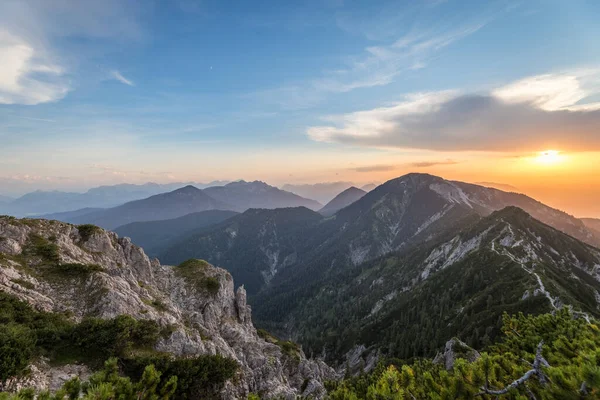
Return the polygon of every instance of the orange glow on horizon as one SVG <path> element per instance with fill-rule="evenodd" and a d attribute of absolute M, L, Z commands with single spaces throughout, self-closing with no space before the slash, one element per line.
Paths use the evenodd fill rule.
<path fill-rule="evenodd" d="M 538 156 L 536 157 L 536 161 L 541 164 L 550 165 L 559 163 L 563 161 L 564 157 L 559 150 L 546 150 L 541 152 L 540 152 Z"/>

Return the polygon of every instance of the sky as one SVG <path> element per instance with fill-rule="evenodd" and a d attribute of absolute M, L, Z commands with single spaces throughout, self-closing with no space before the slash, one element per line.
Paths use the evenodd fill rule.
<path fill-rule="evenodd" d="M 300 1 L 121 0 L 0 0 L 0 195 L 19 195 L 35 189 L 83 190 L 100 184 L 257 179 L 274 184 L 343 181 L 380 183 L 409 172 L 424 172 L 462 181 L 506 183 L 548 204 L 578 216 L 600 217 L 600 23 L 600 2 L 539 0 L 476 1 L 462 0 L 383 1 L 314 0 Z"/>

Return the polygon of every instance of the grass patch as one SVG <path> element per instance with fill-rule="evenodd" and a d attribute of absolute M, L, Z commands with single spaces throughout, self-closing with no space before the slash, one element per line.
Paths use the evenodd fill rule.
<path fill-rule="evenodd" d="M 91 274 L 95 272 L 100 272 L 105 270 L 99 265 L 95 264 L 66 263 L 68 264 L 60 264 L 51 268 L 50 272 L 66 277 L 76 278 L 87 277 Z"/>
<path fill-rule="evenodd" d="M 156 299 L 149 300 L 143 299 L 144 304 L 151 306 L 157 310 L 157 311 L 164 312 L 168 309 L 164 303 Z"/>
<path fill-rule="evenodd" d="M 191 269 L 206 269 L 209 265 L 210 264 L 206 261 L 201 259 L 189 259 L 179 264 L 177 267 L 178 268 L 182 270 Z"/>
<path fill-rule="evenodd" d="M 183 278 L 197 290 L 208 292 L 210 294 L 215 295 L 218 291 L 220 287 L 220 282 L 218 278 L 205 275 L 210 264 L 204 260 L 194 259 L 190 259 L 179 264 L 175 269 L 176 273 Z"/>
<path fill-rule="evenodd" d="M 216 294 L 220 288 L 220 284 L 218 279 L 214 277 L 205 277 L 200 283 L 203 288 L 207 291 L 212 294 Z"/>
<path fill-rule="evenodd" d="M 257 334 L 264 340 L 270 343 L 278 345 L 281 349 L 284 354 L 299 361 L 300 359 L 300 348 L 298 344 L 292 341 L 284 341 L 278 338 L 264 329 L 257 329 Z"/>
<path fill-rule="evenodd" d="M 59 254 L 59 248 L 56 244 L 51 242 L 43 237 L 32 232 L 29 236 L 28 244 L 25 250 L 26 255 L 31 255 L 40 257 L 44 262 L 57 265 L 60 261 Z"/>
<path fill-rule="evenodd" d="M 78 225 L 77 228 L 81 237 L 81 242 L 84 243 L 88 241 L 94 234 L 102 230 L 101 229 L 101 228 L 95 225 L 91 224 L 81 224 L 83 225 Z"/>

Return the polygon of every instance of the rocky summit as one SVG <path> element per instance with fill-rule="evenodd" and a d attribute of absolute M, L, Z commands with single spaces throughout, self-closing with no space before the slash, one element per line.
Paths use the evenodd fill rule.
<path fill-rule="evenodd" d="M 238 366 L 235 376 L 227 381 L 219 391 L 220 397 L 226 399 L 242 399 L 253 393 L 265 398 L 293 399 L 300 395 L 321 398 L 325 393 L 323 381 L 335 378 L 335 372 L 322 361 L 307 359 L 300 347 L 293 343 L 281 341 L 254 327 L 244 288 L 240 286 L 235 293 L 232 275 L 201 260 L 190 260 L 177 266 L 166 266 L 148 258 L 142 249 L 132 244 L 130 240 L 92 225 L 77 226 L 56 221 L 0 217 L 0 292 L 26 304 L 38 312 L 67 316 L 74 323 L 93 317 L 104 321 L 126 315 L 140 321 L 153 321 L 163 330 L 162 337 L 147 351 L 170 355 L 178 359 L 206 355 L 220 355 L 234 361 Z M 94 367 L 69 360 L 60 362 L 41 357 L 32 361 L 26 378 L 10 380 L 13 389 L 26 386 L 55 389 L 73 375 L 87 376 Z"/>

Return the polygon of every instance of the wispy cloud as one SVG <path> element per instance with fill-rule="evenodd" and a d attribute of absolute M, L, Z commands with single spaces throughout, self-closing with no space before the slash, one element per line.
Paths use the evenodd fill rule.
<path fill-rule="evenodd" d="M 452 165 L 459 164 L 459 162 L 451 159 L 445 159 L 447 160 L 431 161 L 426 161 L 414 162 L 410 164 L 411 167 L 422 168 L 427 168 L 435 166 L 446 165 Z"/>
<path fill-rule="evenodd" d="M 372 165 L 370 166 L 365 166 L 353 168 L 351 170 L 355 172 L 378 172 L 391 171 L 397 169 L 397 165 Z"/>
<path fill-rule="evenodd" d="M 356 172 L 366 173 L 371 172 L 381 172 L 392 171 L 408 167 L 413 168 L 427 168 L 437 166 L 448 165 L 452 165 L 459 164 L 459 162 L 451 159 L 447 159 L 443 160 L 419 161 L 415 162 L 400 164 L 383 164 L 369 165 L 352 168 L 349 170 Z"/>
<path fill-rule="evenodd" d="M 352 33 L 362 35 L 373 41 L 373 45 L 366 46 L 361 52 L 343 57 L 336 69 L 324 71 L 318 76 L 308 80 L 257 92 L 250 94 L 255 98 L 286 110 L 295 110 L 314 107 L 322 102 L 331 94 L 347 93 L 355 90 L 385 86 L 392 83 L 403 74 L 424 69 L 439 55 L 440 51 L 476 33 L 483 28 L 499 14 L 497 10 L 484 10 L 476 16 L 448 21 L 425 22 L 420 19 L 421 15 L 426 15 L 443 1 L 435 1 L 411 4 L 407 6 L 415 16 L 414 21 L 405 21 L 406 10 L 394 8 L 380 13 L 372 18 L 372 23 L 364 23 L 366 17 L 362 15 L 356 17 L 338 16 L 337 21 L 339 27 Z"/>
<path fill-rule="evenodd" d="M 471 23 L 467 23 L 460 27 L 430 29 L 423 31 L 414 31 L 398 38 L 392 43 L 387 45 L 367 47 L 362 55 L 356 58 L 348 67 L 340 69 L 316 81 L 315 86 L 320 90 L 335 92 L 348 92 L 354 89 L 386 85 L 394 81 L 397 76 L 409 70 L 416 70 L 425 68 L 430 58 L 440 50 L 463 38 L 473 34 L 486 25 L 486 20 Z"/>
<path fill-rule="evenodd" d="M 120 72 L 116 70 L 112 70 L 110 74 L 112 78 L 113 78 L 122 83 L 129 86 L 135 86 L 134 82 L 124 77 Z"/>
<path fill-rule="evenodd" d="M 341 115 L 323 117 L 327 124 L 310 127 L 307 131 L 308 136 L 316 141 L 348 143 L 363 146 L 412 148 L 445 151 L 532 151 L 548 148 L 577 151 L 588 150 L 600 150 L 600 103 L 584 103 L 587 98 L 600 94 L 600 69 L 586 69 L 537 76 L 526 78 L 483 94 L 463 93 L 459 91 L 432 92 L 406 95 L 403 100 L 391 106 Z"/>
<path fill-rule="evenodd" d="M 49 122 L 53 123 L 57 122 L 55 120 L 40 118 L 29 117 L 21 116 L 13 116 L 16 118 L 27 120 L 45 122 Z"/>

